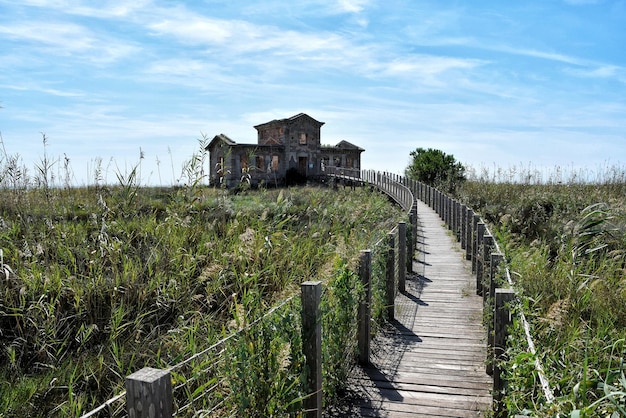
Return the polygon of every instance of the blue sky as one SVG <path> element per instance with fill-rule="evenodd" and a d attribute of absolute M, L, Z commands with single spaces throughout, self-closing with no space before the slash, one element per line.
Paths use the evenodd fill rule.
<path fill-rule="evenodd" d="M 183 164 L 197 149 L 202 132 L 210 137 L 223 132 L 241 144 L 256 142 L 254 125 L 304 112 L 323 122 L 322 143 L 333 144 L 345 139 L 364 148 L 362 167 L 401 173 L 409 162 L 409 153 L 417 147 L 440 149 L 473 168 L 522 167 L 593 171 L 626 163 L 626 1 L 580 0 L 501 1 L 339 0 L 198 1 L 122 0 L 99 1 L 23 0 L 17 2 L 0 0 L 0 130 L 7 154 L 19 156 L 32 173 L 43 155 L 42 132 L 48 137 L 47 154 L 55 160 L 58 173 L 68 157 L 75 185 L 92 183 L 99 160 L 109 183 L 142 159 L 142 183 L 175 183 Z"/>

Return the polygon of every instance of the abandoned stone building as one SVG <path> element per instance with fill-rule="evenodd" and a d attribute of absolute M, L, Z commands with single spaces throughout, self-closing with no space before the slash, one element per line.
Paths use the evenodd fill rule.
<path fill-rule="evenodd" d="M 253 127 L 257 130 L 257 144 L 240 144 L 223 134 L 216 135 L 206 148 L 210 154 L 210 183 L 215 186 L 236 187 L 244 182 L 249 182 L 253 187 L 260 184 L 275 185 L 283 185 L 291 178 L 305 179 L 319 176 L 328 171 L 327 167 L 338 167 L 357 171 L 361 169 L 361 153 L 365 150 L 344 140 L 334 146 L 322 145 L 320 132 L 323 123 L 305 114 L 301 113 L 285 119 L 273 120 Z"/>

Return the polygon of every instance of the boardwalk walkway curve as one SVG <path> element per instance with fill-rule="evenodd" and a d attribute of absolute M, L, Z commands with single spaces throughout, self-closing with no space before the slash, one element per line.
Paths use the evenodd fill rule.
<path fill-rule="evenodd" d="M 486 347 L 486 333 L 482 323 L 483 298 L 475 294 L 476 283 L 471 271 L 471 263 L 465 261 L 459 245 L 434 211 L 420 201 L 418 205 L 418 224 L 417 245 L 413 266 L 414 274 L 407 276 L 405 293 L 398 293 L 395 303 L 395 318 L 372 343 L 371 363 L 357 369 L 350 383 L 349 401 L 334 415 L 381 417 L 478 417 L 491 409 L 492 401 L 490 392 L 492 381 L 485 371 Z"/>

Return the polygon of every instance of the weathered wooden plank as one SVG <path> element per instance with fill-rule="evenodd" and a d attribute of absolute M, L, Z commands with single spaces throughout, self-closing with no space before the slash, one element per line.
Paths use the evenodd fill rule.
<path fill-rule="evenodd" d="M 472 416 L 476 417 L 478 412 L 490 404 L 491 400 L 490 396 L 485 396 L 479 397 L 475 396 L 455 395 L 418 392 L 398 390 L 384 390 L 375 389 L 369 393 L 371 404 L 378 404 L 380 409 L 409 410 L 417 410 L 417 406 L 436 406 L 443 409 L 460 409 L 468 412 L 472 410 Z"/>
<path fill-rule="evenodd" d="M 421 404 L 385 403 L 369 405 L 361 405 L 359 411 L 359 416 L 364 417 L 379 417 L 402 418 L 421 416 L 431 418 L 448 418 L 452 417 L 465 418 L 476 418 L 476 411 L 466 409 L 465 405 L 461 405 L 457 409 L 445 403 L 443 407 L 440 400 L 434 400 L 431 404 Z"/>
<path fill-rule="evenodd" d="M 415 368 L 415 371 L 399 370 L 377 370 L 367 369 L 366 374 L 362 380 L 365 381 L 365 377 L 369 380 L 385 380 L 396 383 L 422 383 L 432 385 L 436 382 L 440 382 L 448 386 L 473 387 L 484 384 L 491 385 L 491 380 L 489 376 L 482 373 L 469 374 L 464 372 L 463 376 L 468 377 L 465 379 L 459 379 L 455 374 L 444 375 L 424 366 L 420 368 Z"/>

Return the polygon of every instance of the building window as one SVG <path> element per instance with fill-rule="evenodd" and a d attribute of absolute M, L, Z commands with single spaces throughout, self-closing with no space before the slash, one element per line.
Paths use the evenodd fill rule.
<path fill-rule="evenodd" d="M 242 172 L 248 168 L 249 160 L 247 155 L 243 155 L 240 157 L 240 161 Z"/>
<path fill-rule="evenodd" d="M 264 171 L 265 160 L 263 156 L 257 156 L 256 159 L 256 168 L 261 171 Z"/>
<path fill-rule="evenodd" d="M 272 158 L 272 171 L 277 172 L 279 168 L 279 157 L 276 155 L 275 154 Z"/>
<path fill-rule="evenodd" d="M 307 141 L 307 134 L 305 133 L 300 133 L 299 136 L 299 144 L 302 145 L 306 145 Z"/>

